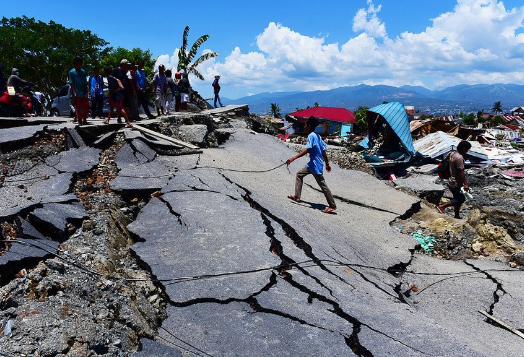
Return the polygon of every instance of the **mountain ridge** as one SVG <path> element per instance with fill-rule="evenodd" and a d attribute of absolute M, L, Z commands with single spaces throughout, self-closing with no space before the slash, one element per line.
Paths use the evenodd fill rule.
<path fill-rule="evenodd" d="M 508 110 L 516 106 L 524 106 L 524 85 L 496 83 L 498 84 L 455 85 L 441 90 L 431 90 L 421 86 L 411 86 L 407 85 L 399 87 L 384 85 L 372 85 L 361 84 L 354 86 L 345 86 L 327 90 L 321 90 L 302 92 L 295 91 L 285 92 L 266 92 L 233 100 L 223 97 L 224 104 L 248 104 L 252 112 L 259 114 L 267 114 L 271 103 L 277 103 L 281 109 L 283 115 L 298 109 L 303 109 L 316 103 L 324 106 L 339 107 L 355 110 L 359 106 L 373 107 L 384 102 L 399 101 L 406 105 L 411 105 L 422 112 L 434 114 L 454 114 L 461 111 L 468 112 L 475 112 L 479 110 L 490 111 L 495 101 L 501 101 L 504 109 Z"/>

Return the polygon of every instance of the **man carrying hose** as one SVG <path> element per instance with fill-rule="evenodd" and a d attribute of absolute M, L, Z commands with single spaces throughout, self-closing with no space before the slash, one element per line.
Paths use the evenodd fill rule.
<path fill-rule="evenodd" d="M 312 116 L 308 118 L 305 126 L 305 130 L 308 134 L 307 144 L 305 149 L 295 156 L 285 161 L 288 165 L 295 160 L 309 153 L 310 159 L 304 168 L 297 172 L 294 195 L 289 195 L 288 198 L 296 202 L 300 202 L 301 194 L 303 183 L 303 178 L 309 174 L 313 175 L 325 196 L 329 206 L 321 212 L 332 213 L 337 208 L 333 197 L 325 181 L 323 174 L 323 169 L 324 161 L 325 159 L 327 172 L 332 171 L 326 153 L 326 146 L 319 134 L 314 132 L 315 129 L 319 124 L 318 120 Z"/>

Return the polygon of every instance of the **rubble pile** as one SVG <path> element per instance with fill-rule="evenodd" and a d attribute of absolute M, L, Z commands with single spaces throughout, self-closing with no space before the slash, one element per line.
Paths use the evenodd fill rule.
<path fill-rule="evenodd" d="M 457 220 L 448 215 L 444 216 L 437 212 L 433 205 L 428 202 L 422 205 L 422 209 L 407 220 L 397 220 L 392 224 L 396 227 L 402 226 L 402 232 L 410 235 L 417 232 L 427 235 L 433 235 L 436 239 L 434 254 L 447 259 L 463 259 L 482 255 L 500 259 L 521 266 L 523 262 L 519 257 L 523 256 L 524 248 L 524 180 L 510 177 L 503 174 L 505 168 L 493 167 L 467 169 L 467 175 L 473 194 L 473 200 L 466 203 L 462 209 L 462 215 L 468 219 Z M 451 198 L 451 194 L 447 190 L 444 195 L 443 202 Z M 437 176 L 427 176 L 433 180 L 437 180 Z"/>
<path fill-rule="evenodd" d="M 347 169 L 355 170 L 365 172 L 372 175 L 374 174 L 372 167 L 363 159 L 362 155 L 358 153 L 345 148 L 332 147 L 328 147 L 327 154 L 329 159 L 334 163 L 335 163 L 342 168 Z"/>

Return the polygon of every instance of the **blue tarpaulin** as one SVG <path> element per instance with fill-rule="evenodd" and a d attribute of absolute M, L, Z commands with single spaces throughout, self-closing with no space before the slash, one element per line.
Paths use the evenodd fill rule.
<path fill-rule="evenodd" d="M 379 114 L 383 117 L 400 140 L 401 145 L 410 156 L 414 156 L 416 152 L 415 151 L 409 125 L 409 119 L 403 104 L 399 102 L 392 102 L 377 106 L 368 110 L 368 112 Z M 369 148 L 369 135 L 359 145 L 365 148 Z"/>

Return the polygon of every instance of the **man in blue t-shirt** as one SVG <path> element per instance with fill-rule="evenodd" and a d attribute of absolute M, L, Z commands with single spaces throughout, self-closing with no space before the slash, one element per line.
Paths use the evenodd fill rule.
<path fill-rule="evenodd" d="M 295 187 L 295 195 L 290 195 L 287 197 L 299 203 L 303 184 L 303 178 L 309 174 L 313 175 L 325 196 L 328 203 L 328 207 L 322 211 L 325 213 L 332 213 L 337 208 L 333 197 L 327 185 L 323 176 L 323 171 L 324 159 L 326 163 L 326 169 L 329 173 L 331 169 L 326 152 L 326 145 L 321 138 L 320 135 L 314 132 L 319 123 L 315 117 L 311 116 L 306 122 L 305 129 L 308 134 L 307 144 L 305 149 L 294 157 L 287 160 L 286 162 L 288 165 L 295 160 L 309 153 L 310 159 L 306 166 L 297 173 Z"/>
<path fill-rule="evenodd" d="M 69 71 L 69 83 L 71 87 L 70 97 L 75 106 L 76 114 L 76 119 L 79 125 L 84 124 L 86 126 L 89 109 L 89 104 L 87 96 L 88 83 L 87 80 L 87 75 L 84 69 L 82 69 L 83 61 L 81 57 L 78 56 L 74 58 L 74 68 Z"/>

